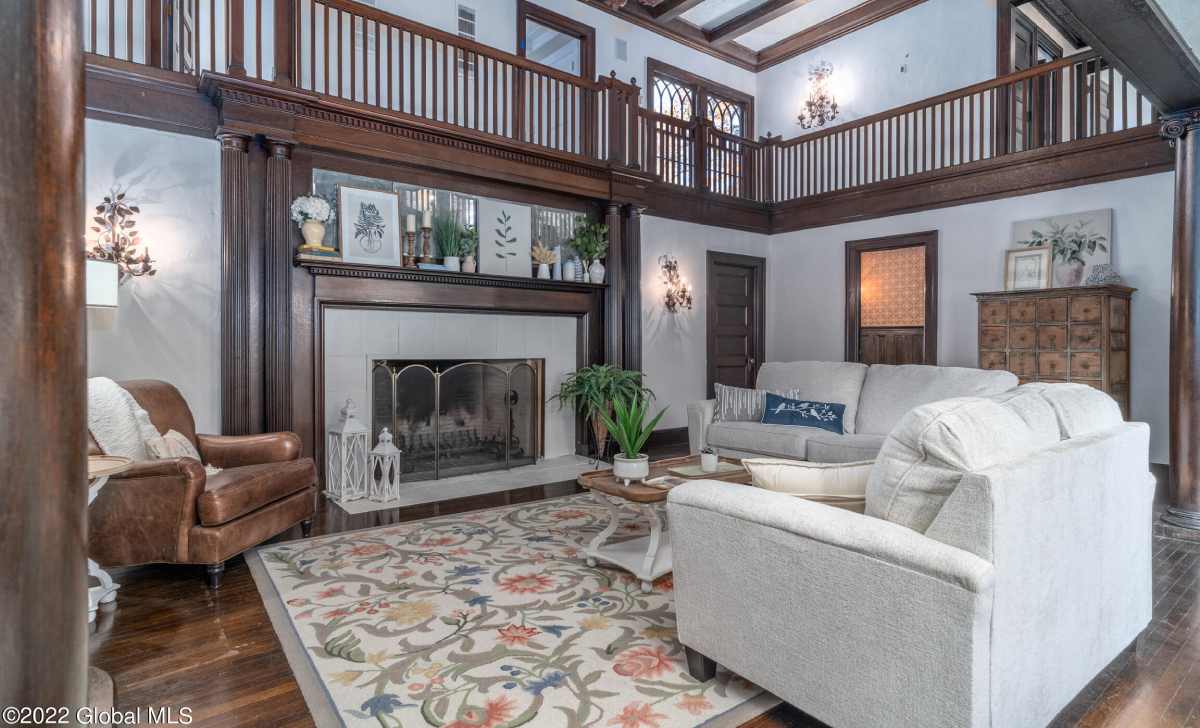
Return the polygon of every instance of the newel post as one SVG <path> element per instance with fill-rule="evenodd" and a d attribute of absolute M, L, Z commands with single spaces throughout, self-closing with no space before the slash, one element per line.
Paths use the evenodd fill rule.
<path fill-rule="evenodd" d="M 1162 518 L 1165 523 L 1178 527 L 1200 530 L 1200 248 L 1200 108 L 1164 116 L 1161 133 L 1175 147 L 1175 200 L 1170 338 L 1170 453 L 1169 505 Z"/>
<path fill-rule="evenodd" d="M 708 158 L 709 134 L 710 122 L 702 117 L 694 117 L 693 121 L 694 137 L 694 169 L 695 173 L 694 186 L 697 191 L 707 191 L 709 187 L 708 172 Z"/>
<path fill-rule="evenodd" d="M 760 175 L 761 185 L 759 202 L 767 203 L 775 202 L 775 165 L 777 145 L 781 137 L 772 137 L 769 133 L 764 137 L 760 137 L 761 169 Z"/>
<path fill-rule="evenodd" d="M 244 15 L 244 0 L 228 0 L 227 10 L 228 14 L 228 40 L 227 73 L 232 76 L 245 76 L 244 55 L 245 30 Z"/>
<path fill-rule="evenodd" d="M 295 49 L 299 47 L 296 41 L 297 28 L 295 14 L 296 6 L 293 0 L 275 0 L 274 17 L 274 83 L 283 86 L 291 86 L 295 85 L 294 70 L 297 66 L 295 59 Z M 260 69 L 259 76 L 263 75 Z"/>

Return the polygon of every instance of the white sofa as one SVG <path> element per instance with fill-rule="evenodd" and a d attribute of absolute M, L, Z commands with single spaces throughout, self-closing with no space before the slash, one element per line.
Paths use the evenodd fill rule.
<path fill-rule="evenodd" d="M 1019 382 L 1014 374 L 1005 371 L 918 365 L 867 365 L 850 362 L 797 361 L 764 363 L 759 371 L 755 388 L 774 391 L 799 390 L 802 399 L 844 404 L 844 435 L 816 428 L 765 424 L 754 422 L 714 422 L 715 399 L 688 404 L 689 447 L 693 455 L 707 445 L 730 457 L 769 456 L 834 463 L 873 460 L 888 434 L 904 414 L 915 407 L 938 400 L 962 396 L 986 396 L 1015 388 Z"/>
<path fill-rule="evenodd" d="M 703 480 L 672 489 L 668 501 L 674 556 L 674 582 L 679 639 L 688 647 L 689 665 L 701 678 L 719 663 L 836 728 L 1045 726 L 1088 682 L 1137 637 L 1152 617 L 1151 546 L 1153 483 L 1148 460 L 1149 427 L 1122 421 L 1117 405 L 1107 395 L 1083 385 L 1028 385 L 990 398 L 962 398 L 926 405 L 908 413 L 889 436 L 869 475 L 865 515 L 761 489 Z"/>

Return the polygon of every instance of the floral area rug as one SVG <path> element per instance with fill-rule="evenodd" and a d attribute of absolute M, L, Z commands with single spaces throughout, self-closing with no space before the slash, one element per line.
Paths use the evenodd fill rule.
<path fill-rule="evenodd" d="M 444 728 L 582 727 L 657 728 L 736 724 L 768 710 L 777 701 L 746 681 L 723 671 L 704 684 L 687 675 L 683 648 L 676 638 L 671 576 L 661 578 L 647 595 L 633 576 L 614 568 L 586 566 L 582 546 L 607 523 L 607 511 L 587 494 L 261 547 L 247 559 L 317 725 L 435 727 Z M 629 538 L 643 533 L 641 523 L 632 513 L 621 530 Z"/>

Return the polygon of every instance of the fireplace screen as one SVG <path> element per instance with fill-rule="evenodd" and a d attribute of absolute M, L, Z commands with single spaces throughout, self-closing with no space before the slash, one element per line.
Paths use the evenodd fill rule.
<path fill-rule="evenodd" d="M 544 359 L 495 359 L 491 360 L 373 360 L 371 370 L 372 442 L 376 442 L 384 426 L 393 433 L 395 445 L 403 451 L 403 482 L 442 478 L 533 464 L 543 453 Z"/>

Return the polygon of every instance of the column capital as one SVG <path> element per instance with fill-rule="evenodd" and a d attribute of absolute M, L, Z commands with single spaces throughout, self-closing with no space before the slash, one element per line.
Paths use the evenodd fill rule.
<path fill-rule="evenodd" d="M 221 144 L 222 151 L 228 150 L 246 153 L 249 147 L 250 136 L 242 133 L 221 131 L 216 135 Z"/>
<path fill-rule="evenodd" d="M 1173 144 L 1175 140 L 1182 138 L 1192 131 L 1200 128 L 1200 107 L 1162 115 L 1161 119 L 1160 135 Z"/>
<path fill-rule="evenodd" d="M 270 138 L 266 138 L 263 143 L 272 158 L 281 159 L 291 159 L 293 149 L 295 145 L 292 141 Z"/>

